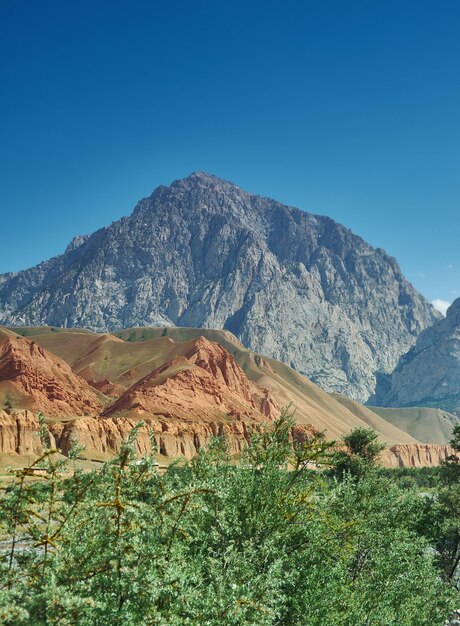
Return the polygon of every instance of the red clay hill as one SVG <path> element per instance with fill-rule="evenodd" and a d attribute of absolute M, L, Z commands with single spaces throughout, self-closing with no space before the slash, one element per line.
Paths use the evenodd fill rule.
<path fill-rule="evenodd" d="M 102 410 L 102 404 L 96 391 L 82 378 L 74 373 L 67 363 L 33 341 L 8 331 L 0 330 L 0 391 L 4 406 L 26 408 L 42 412 L 49 417 L 58 417 L 88 415 L 96 415 Z"/>
<path fill-rule="evenodd" d="M 332 397 L 286 365 L 247 350 L 230 332 L 207 329 L 175 328 L 138 328 L 102 335 L 88 331 L 44 328 L 0 329 L 0 454 L 23 454 L 37 450 L 37 411 L 43 411 L 58 447 L 66 454 L 75 435 L 87 449 L 87 458 L 100 459 L 112 455 L 135 424 L 141 420 L 145 423 L 138 440 L 138 451 L 142 454 L 150 449 L 149 429 L 153 430 L 160 453 L 166 458 L 191 457 L 215 434 L 225 434 L 232 453 L 239 454 L 247 440 L 249 427 L 258 428 L 278 417 L 282 407 L 291 404 L 297 418 L 292 436 L 303 436 L 314 431 L 324 431 L 327 437 L 337 439 L 356 426 L 372 426 L 392 448 L 387 453 L 386 464 L 434 465 L 451 452 L 446 446 L 431 444 L 436 442 L 421 442 L 369 409 L 354 402 Z"/>
<path fill-rule="evenodd" d="M 280 408 L 267 389 L 261 388 L 248 379 L 231 354 L 217 343 L 213 343 L 200 336 L 185 354 L 168 361 L 137 382 L 102 414 L 106 416 L 113 416 L 118 414 L 157 415 L 189 421 L 194 420 L 213 421 L 217 416 L 240 419 L 244 418 L 262 420 L 267 419 L 276 419 L 280 413 Z"/>

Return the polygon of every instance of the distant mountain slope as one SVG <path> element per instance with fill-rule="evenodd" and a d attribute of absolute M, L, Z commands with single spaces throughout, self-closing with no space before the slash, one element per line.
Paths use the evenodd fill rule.
<path fill-rule="evenodd" d="M 419 439 L 412 433 L 410 424 L 397 425 L 394 420 L 386 419 L 383 414 L 371 407 L 364 406 L 353 400 L 337 394 L 331 394 L 335 399 L 357 417 L 361 419 L 366 425 L 378 432 L 383 429 L 388 442 L 396 441 L 403 443 L 409 443 L 417 441 L 424 441 L 423 439 Z M 405 433 L 407 438 L 403 442 L 401 438 L 401 431 Z M 382 429 L 382 416 L 385 421 L 385 427 Z M 432 443 L 438 443 L 437 440 Z"/>
<path fill-rule="evenodd" d="M 452 438 L 452 433 L 454 426 L 460 423 L 459 418 L 445 411 L 437 409 L 425 407 L 388 408 L 384 407 L 369 407 L 370 410 L 398 428 L 410 434 L 419 441 L 425 443 L 445 444 L 449 443 Z"/>
<path fill-rule="evenodd" d="M 450 307 L 445 318 L 439 320 L 431 327 L 420 334 L 415 345 L 405 354 L 401 358 L 391 377 L 391 385 L 388 391 L 377 397 L 380 402 L 386 406 L 426 406 L 438 408 L 453 412 L 460 412 L 460 297 Z"/>
<path fill-rule="evenodd" d="M 304 212 L 269 199 L 249 194 L 233 184 L 203 173 L 196 173 L 167 187 L 158 187 L 150 197 L 140 201 L 132 214 L 86 237 L 75 238 L 64 254 L 25 271 L 0 276 L 0 323 L 7 325 L 46 325 L 87 327 L 99 331 L 111 331 L 129 326 L 170 325 L 229 329 L 249 348 L 285 362 L 323 387 L 365 401 L 374 393 L 377 372 L 391 372 L 401 354 L 410 348 L 418 334 L 438 319 L 435 311 L 403 276 L 395 260 L 329 218 Z"/>

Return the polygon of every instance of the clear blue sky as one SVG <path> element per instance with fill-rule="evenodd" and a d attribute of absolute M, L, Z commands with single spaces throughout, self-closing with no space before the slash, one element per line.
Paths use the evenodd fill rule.
<path fill-rule="evenodd" d="M 125 1 L 0 0 L 0 129 L 1 221 L 0 272 L 19 270 L 62 252 L 73 235 L 88 233 L 130 212 L 137 201 L 156 187 L 201 169 L 238 183 L 243 188 L 315 212 L 329 215 L 396 257 L 407 276 L 427 298 L 450 301 L 460 293 L 460 8 L 459 1 L 326 0 L 277 2 L 249 0 L 141 0 Z"/>

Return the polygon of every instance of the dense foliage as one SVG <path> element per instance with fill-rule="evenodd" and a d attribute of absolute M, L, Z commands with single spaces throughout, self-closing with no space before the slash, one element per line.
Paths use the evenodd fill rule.
<path fill-rule="evenodd" d="M 381 470 L 383 475 L 395 482 L 402 488 L 412 489 L 417 488 L 427 491 L 434 489 L 438 486 L 440 478 L 440 468 L 437 466 L 430 466 L 428 467 L 408 467 L 386 468 Z"/>
<path fill-rule="evenodd" d="M 385 447 L 385 445 L 377 441 L 378 435 L 373 429 L 365 427 L 358 427 L 343 437 L 343 448 L 335 452 L 333 458 L 333 475 L 340 479 L 344 478 L 348 476 L 359 477 L 365 474 L 375 463 L 379 454 Z"/>
<path fill-rule="evenodd" d="M 415 489 L 402 488 L 368 463 L 357 475 L 341 473 L 340 480 L 311 469 L 312 464 L 327 465 L 334 458 L 328 443 L 318 438 L 292 446 L 290 417 L 284 416 L 270 429 L 253 435 L 239 465 L 230 464 L 224 441 L 219 438 L 186 465 L 172 465 L 163 476 L 158 471 L 153 455 L 137 461 L 134 454 L 135 430 L 116 459 L 91 472 L 76 471 L 72 463 L 81 451 L 75 445 L 66 461 L 47 442 L 46 428 L 41 429 L 46 452 L 35 464 L 45 469 L 44 476 L 31 481 L 24 472 L 18 472 L 0 503 L 1 532 L 4 538 L 0 575 L 0 623 L 17 626 L 55 625 L 264 626 L 442 626 L 458 599 L 453 578 L 443 562 L 458 537 L 458 510 L 454 521 L 443 521 L 448 503 L 441 498 L 423 498 Z M 454 480 L 439 488 L 445 495 L 458 488 Z"/>

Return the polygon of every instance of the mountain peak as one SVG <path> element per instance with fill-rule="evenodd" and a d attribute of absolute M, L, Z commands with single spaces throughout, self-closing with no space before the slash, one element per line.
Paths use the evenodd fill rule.
<path fill-rule="evenodd" d="M 212 174 L 202 171 L 196 171 L 189 174 L 186 178 L 185 176 L 185 180 L 191 179 L 191 180 L 195 179 L 208 180 L 221 180 L 216 176 Z"/>
<path fill-rule="evenodd" d="M 196 171 L 183 178 L 177 180 L 172 183 L 172 186 L 176 185 L 191 184 L 197 184 L 217 186 L 230 186 L 235 188 L 240 189 L 236 184 L 230 181 L 224 179 L 212 174 L 202 171 Z"/>
<path fill-rule="evenodd" d="M 130 326 L 193 326 L 228 330 L 254 351 L 282 360 L 326 388 L 365 401 L 375 389 L 375 372 L 391 372 L 400 356 L 412 346 L 418 333 L 433 323 L 437 314 L 406 280 L 392 259 L 331 219 L 289 207 L 271 199 L 247 193 L 236 185 L 200 170 L 166 187 L 158 187 L 151 196 L 140 201 L 132 214 L 82 240 L 76 240 L 64 255 L 0 281 L 0 323 L 12 325 L 84 327 L 103 332 Z"/>

